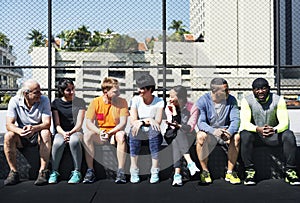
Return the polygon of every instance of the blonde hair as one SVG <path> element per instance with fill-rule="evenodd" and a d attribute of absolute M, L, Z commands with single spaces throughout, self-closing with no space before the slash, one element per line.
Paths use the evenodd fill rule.
<path fill-rule="evenodd" d="M 103 81 L 101 85 L 102 92 L 104 92 L 104 93 L 108 91 L 114 87 L 119 86 L 119 84 L 118 80 L 110 77 L 105 77 L 103 80 Z"/>

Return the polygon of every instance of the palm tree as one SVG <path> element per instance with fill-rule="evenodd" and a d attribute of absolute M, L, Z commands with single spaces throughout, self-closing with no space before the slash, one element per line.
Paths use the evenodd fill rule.
<path fill-rule="evenodd" d="M 28 32 L 28 37 L 27 35 L 26 39 L 31 40 L 33 41 L 31 45 L 32 46 L 34 47 L 43 46 L 45 45 L 45 37 L 42 32 L 38 31 L 40 30 L 33 29 L 29 34 Z"/>
<path fill-rule="evenodd" d="M 187 26 L 181 25 L 184 23 L 180 20 L 176 21 L 177 20 L 173 20 L 171 23 L 171 24 L 168 29 L 172 29 L 175 30 L 175 33 L 179 33 L 181 34 L 186 33 L 185 27 Z"/>

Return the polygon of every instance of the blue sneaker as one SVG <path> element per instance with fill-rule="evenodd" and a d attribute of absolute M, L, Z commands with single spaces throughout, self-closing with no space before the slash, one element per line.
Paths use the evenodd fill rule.
<path fill-rule="evenodd" d="M 67 182 L 70 184 L 76 184 L 80 183 L 81 179 L 81 173 L 79 171 L 75 170 L 73 171 L 72 172 L 71 177 L 69 181 Z"/>
<path fill-rule="evenodd" d="M 172 186 L 182 186 L 183 185 L 182 180 L 182 176 L 180 175 L 181 174 L 175 173 L 173 177 L 173 181 Z"/>
<path fill-rule="evenodd" d="M 137 168 L 135 169 L 131 168 L 130 171 L 131 176 L 130 179 L 131 184 L 132 183 L 136 183 L 140 182 L 139 173 L 139 169 Z"/>
<path fill-rule="evenodd" d="M 187 166 L 190 172 L 191 176 L 193 176 L 197 173 L 195 172 L 200 172 L 200 170 L 199 170 L 194 162 L 192 162 L 187 165 Z"/>
<path fill-rule="evenodd" d="M 50 184 L 56 184 L 58 179 L 59 174 L 60 175 L 57 171 L 53 170 L 50 175 L 48 182 Z"/>
<path fill-rule="evenodd" d="M 84 178 L 83 182 L 84 184 L 89 183 L 93 183 L 95 181 L 96 177 L 93 169 L 87 169 L 87 171 Z"/>
<path fill-rule="evenodd" d="M 160 182 L 159 181 L 159 170 L 161 169 L 157 168 L 151 168 L 151 174 L 150 183 L 153 184 Z"/>

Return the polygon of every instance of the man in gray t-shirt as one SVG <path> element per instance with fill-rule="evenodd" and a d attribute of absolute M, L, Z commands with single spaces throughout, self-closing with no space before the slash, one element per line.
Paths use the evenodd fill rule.
<path fill-rule="evenodd" d="M 51 135 L 50 131 L 51 119 L 51 109 L 48 97 L 41 95 L 40 87 L 39 83 L 31 79 L 26 81 L 25 81 L 22 87 L 10 101 L 8 105 L 8 109 L 6 119 L 6 124 L 7 132 L 4 137 L 4 150 L 7 161 L 10 168 L 10 172 L 7 178 L 4 182 L 5 185 L 13 185 L 19 183 L 19 175 L 17 171 L 16 156 L 17 148 L 21 148 L 29 146 L 39 145 L 40 155 L 40 161 L 41 163 L 38 177 L 34 184 L 37 185 L 43 185 L 47 183 L 47 170 L 51 148 Z"/>

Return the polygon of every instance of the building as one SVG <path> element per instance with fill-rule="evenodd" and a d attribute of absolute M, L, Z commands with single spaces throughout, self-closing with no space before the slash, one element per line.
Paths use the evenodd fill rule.
<path fill-rule="evenodd" d="M 16 59 L 17 60 L 16 56 L 13 55 L 12 50 L 12 46 L 0 46 L 0 87 L 1 89 L 5 89 L 18 88 L 18 84 L 17 83 L 18 79 L 22 78 L 23 74 L 22 70 L 23 69 L 14 67 L 15 63 Z M 8 92 L 6 91 L 1 91 L 0 94 L 0 103 L 4 102 L 3 101 L 3 96 Z"/>
<path fill-rule="evenodd" d="M 197 36 L 203 35 L 204 42 L 193 42 L 190 37 L 183 42 L 167 42 L 166 50 L 167 56 L 166 85 L 170 87 L 181 84 L 191 88 L 208 89 L 210 80 L 215 77 L 223 77 L 227 79 L 230 86 L 242 89 L 251 87 L 252 81 L 257 77 L 265 77 L 275 86 L 274 75 L 274 3 L 269 0 L 251 0 L 245 1 L 229 0 L 223 1 L 201 0 L 190 0 L 190 31 L 196 40 Z M 119 78 L 121 85 L 121 89 L 135 89 L 135 78 L 144 72 L 150 72 L 156 79 L 159 87 L 163 87 L 163 70 L 159 68 L 147 68 L 148 66 L 163 67 L 162 55 L 163 51 L 162 42 L 155 41 L 153 49 L 137 53 L 79 52 L 53 51 L 52 66 L 66 67 L 53 71 L 52 80 L 56 81 L 62 77 L 70 77 L 75 79 L 77 88 L 99 88 L 101 77 L 112 76 Z M 36 47 L 31 54 L 33 59 L 33 65 L 47 65 L 47 49 Z M 99 94 L 98 91 L 81 92 L 83 97 L 89 100 Z M 245 92 L 235 90 L 233 93 L 238 99 L 242 98 Z M 203 92 L 199 92 L 191 94 L 191 98 L 194 102 Z M 131 97 L 132 90 L 125 91 L 127 99 Z M 252 65 L 258 68 L 246 68 Z"/>

